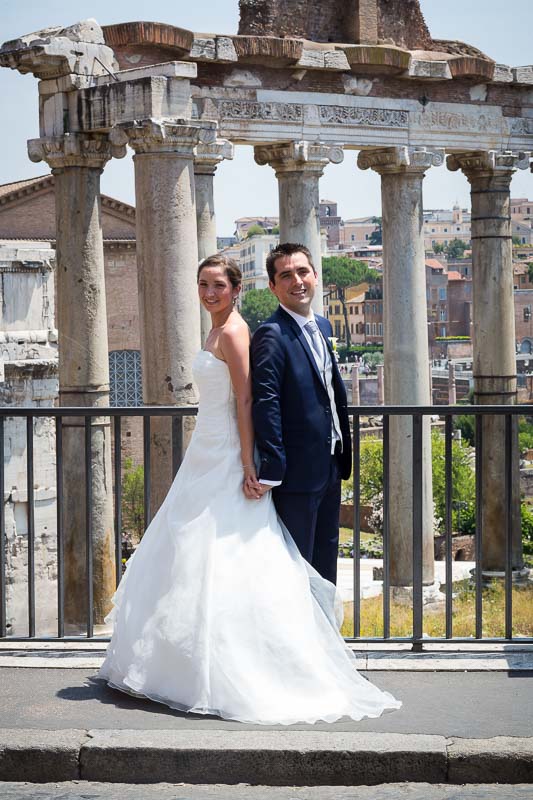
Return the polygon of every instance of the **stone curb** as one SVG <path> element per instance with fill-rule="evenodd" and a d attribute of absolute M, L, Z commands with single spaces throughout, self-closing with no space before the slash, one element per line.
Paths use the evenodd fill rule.
<path fill-rule="evenodd" d="M 354 667 L 360 671 L 374 672 L 378 671 L 457 672 L 510 672 L 533 671 L 533 650 L 508 653 L 501 652 L 485 653 L 448 653 L 436 652 L 419 654 L 410 652 L 394 653 L 376 651 L 368 652 L 355 651 Z M 5 651 L 0 650 L 0 668 L 61 669 L 74 669 L 97 670 L 103 662 L 105 655 L 103 651 L 91 653 L 69 651 Z"/>
<path fill-rule="evenodd" d="M 258 784 L 268 786 L 295 786 L 372 785 L 390 783 L 417 782 L 461 784 L 470 783 L 533 783 L 533 738 L 496 737 L 492 739 L 447 739 L 441 736 L 410 734 L 274 731 L 208 731 L 68 730 L 59 731 L 2 729 L 0 733 L 0 780 L 42 783 L 78 780 L 118 783 Z"/>

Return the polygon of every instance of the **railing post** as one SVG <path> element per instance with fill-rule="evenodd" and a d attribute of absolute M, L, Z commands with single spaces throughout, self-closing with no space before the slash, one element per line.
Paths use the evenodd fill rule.
<path fill-rule="evenodd" d="M 33 439 L 33 416 L 29 414 L 26 421 L 27 457 L 27 540 L 28 562 L 28 628 L 30 637 L 35 637 L 35 519 L 34 496 L 34 462 Z"/>
<path fill-rule="evenodd" d="M 353 565 L 354 569 L 353 576 L 353 592 L 354 596 L 353 609 L 354 620 L 353 629 L 354 638 L 360 638 L 361 590 L 360 567 L 360 546 L 361 542 L 360 533 L 360 418 L 358 413 L 353 416 L 353 502 L 354 512 L 353 535 Z"/>
<path fill-rule="evenodd" d="M 412 417 L 413 429 L 413 450 L 412 465 L 413 493 L 413 608 L 413 650 L 422 651 L 423 626 L 423 483 L 423 456 L 422 452 L 423 442 L 423 415 L 414 413 Z"/>
<path fill-rule="evenodd" d="M 115 539 L 115 559 L 116 585 L 118 586 L 122 573 L 122 496 L 121 453 L 121 416 L 114 417 L 114 517 Z"/>

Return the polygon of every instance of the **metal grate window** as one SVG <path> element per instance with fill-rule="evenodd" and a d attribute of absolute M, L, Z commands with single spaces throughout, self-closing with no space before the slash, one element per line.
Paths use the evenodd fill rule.
<path fill-rule="evenodd" d="M 135 350 L 124 350 L 109 352 L 110 392 L 110 407 L 125 406 L 135 407 L 143 405 L 142 396 L 142 373 L 140 352 Z"/>

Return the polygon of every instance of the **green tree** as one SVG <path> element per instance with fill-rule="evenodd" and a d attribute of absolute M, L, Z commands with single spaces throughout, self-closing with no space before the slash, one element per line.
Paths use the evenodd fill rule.
<path fill-rule="evenodd" d="M 475 444 L 475 419 L 473 415 L 459 415 L 454 418 L 454 428 L 461 431 L 461 436 L 467 443 L 469 445 L 473 447 Z"/>
<path fill-rule="evenodd" d="M 382 245 L 382 217 L 377 217 L 373 216 L 372 219 L 372 223 L 377 226 L 377 229 L 372 232 L 370 236 L 369 243 L 372 246 L 378 246 Z"/>
<path fill-rule="evenodd" d="M 453 440 L 452 445 L 452 530 L 470 534 L 475 532 L 475 475 L 472 459 L 472 449 L 465 443 Z M 432 461 L 433 495 L 436 516 L 438 520 L 439 529 L 443 532 L 445 521 L 445 440 L 443 435 L 437 431 L 432 431 Z"/>
<path fill-rule="evenodd" d="M 375 283 L 379 278 L 379 274 L 375 270 L 369 269 L 366 263 L 343 256 L 335 256 L 322 259 L 323 282 L 325 286 L 334 286 L 337 292 L 337 296 L 341 304 L 344 318 L 346 344 L 350 346 L 351 338 L 348 320 L 346 289 L 364 282 Z"/>
<path fill-rule="evenodd" d="M 261 226 L 257 224 L 252 224 L 254 225 L 251 225 L 247 232 L 246 237 L 246 238 L 250 238 L 255 235 L 263 235 L 266 233 L 265 229 Z"/>
<path fill-rule="evenodd" d="M 464 252 L 468 247 L 467 243 L 462 240 L 455 238 L 450 242 L 446 248 L 446 253 L 450 259 L 459 259 L 463 258 Z"/>
<path fill-rule="evenodd" d="M 241 314 L 251 329 L 252 333 L 256 330 L 259 325 L 268 319 L 278 306 L 278 300 L 269 289 L 251 289 L 244 294 L 241 306 Z"/>
<path fill-rule="evenodd" d="M 279 235 L 280 231 L 279 225 L 277 225 L 273 227 L 271 231 L 272 235 Z"/>
<path fill-rule="evenodd" d="M 440 254 L 444 252 L 444 245 L 441 243 L 436 242 L 433 246 L 433 250 L 435 254 Z"/>
<path fill-rule="evenodd" d="M 124 471 L 122 481 L 122 511 L 123 531 L 126 533 L 137 543 L 141 540 L 144 532 L 144 470 L 142 465 L 135 466 L 131 458 L 126 458 L 124 464 Z"/>
<path fill-rule="evenodd" d="M 530 282 L 533 282 L 533 262 L 527 262 L 526 265 L 528 269 L 528 277 Z"/>
<path fill-rule="evenodd" d="M 514 246 L 521 246 L 523 243 L 520 237 L 516 235 L 513 235 L 512 240 L 513 247 Z"/>

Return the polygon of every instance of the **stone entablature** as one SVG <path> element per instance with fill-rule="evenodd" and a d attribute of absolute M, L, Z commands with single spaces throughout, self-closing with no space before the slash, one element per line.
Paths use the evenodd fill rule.
<path fill-rule="evenodd" d="M 170 26 L 152 23 L 128 23 L 101 30 L 93 20 L 63 30 L 55 29 L 26 36 L 0 47 L 0 64 L 40 76 L 40 144 L 31 146 L 30 157 L 52 159 L 66 157 L 101 156 L 110 145 L 103 135 L 116 127 L 130 127 L 140 120 L 191 125 L 218 123 L 217 136 L 231 142 L 255 145 L 291 140 L 319 141 L 357 149 L 403 145 L 443 147 L 449 152 L 476 149 L 525 151 L 533 149 L 533 67 L 506 68 L 467 47 L 447 43 L 443 50 L 409 51 L 390 43 L 377 45 L 316 43 L 298 39 L 257 36 L 224 36 L 224 47 L 218 48 L 218 37 L 199 36 Z M 90 71 L 85 50 L 107 66 L 97 74 Z M 110 155 L 120 155 L 126 141 L 111 137 Z"/>

